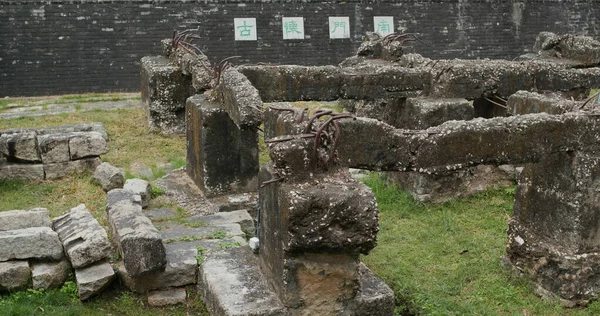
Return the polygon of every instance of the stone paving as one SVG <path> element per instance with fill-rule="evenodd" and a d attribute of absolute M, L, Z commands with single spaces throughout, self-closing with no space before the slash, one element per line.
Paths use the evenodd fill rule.
<path fill-rule="evenodd" d="M 68 102 L 62 101 L 58 98 L 54 97 L 34 98 L 27 98 L 25 103 L 17 101 L 10 103 L 4 108 L 0 108 L 0 118 L 9 119 L 14 118 L 36 116 L 51 115 L 81 111 L 106 110 L 124 109 L 137 108 L 141 108 L 141 100 L 136 98 L 138 94 L 133 94 L 129 93 L 120 95 L 123 99 L 116 101 L 87 101 L 83 102 L 79 101 Z"/>

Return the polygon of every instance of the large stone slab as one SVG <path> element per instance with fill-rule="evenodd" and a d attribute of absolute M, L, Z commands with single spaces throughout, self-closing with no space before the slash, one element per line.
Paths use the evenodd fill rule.
<path fill-rule="evenodd" d="M 76 269 L 75 272 L 75 276 L 78 289 L 78 295 L 80 300 L 84 301 L 100 293 L 111 284 L 115 277 L 115 273 L 111 265 L 106 261 L 100 261 L 84 268 Z"/>
<path fill-rule="evenodd" d="M 73 268 L 81 268 L 106 258 L 110 256 L 112 248 L 105 230 L 91 214 L 84 204 L 80 204 L 78 207 L 72 208 L 69 212 L 62 216 L 55 218 L 52 225 L 54 230 L 57 232 Z"/>
<path fill-rule="evenodd" d="M 0 231 L 5 231 L 35 227 L 51 227 L 51 222 L 48 210 L 44 208 L 35 208 L 28 210 L 13 210 L 0 212 Z"/>
<path fill-rule="evenodd" d="M 33 289 L 45 289 L 58 288 L 66 281 L 70 268 L 68 261 L 64 257 L 62 260 L 54 262 L 34 262 L 31 264 Z"/>
<path fill-rule="evenodd" d="M 4 261 L 18 259 L 41 259 L 60 260 L 64 255 L 62 245 L 59 239 L 58 234 L 49 227 L 36 227 L 34 228 L 29 228 L 0 232 L 0 261 Z"/>
<path fill-rule="evenodd" d="M 6 292 L 18 290 L 26 288 L 29 284 L 31 279 L 31 270 L 27 261 L 16 261 L 0 262 L 0 292 Z"/>
<path fill-rule="evenodd" d="M 167 263 L 164 247 L 159 233 L 152 223 L 147 217 L 143 215 L 141 205 L 133 201 L 135 195 L 123 190 L 119 190 L 114 194 L 123 195 L 129 194 L 131 198 L 119 200 L 111 196 L 111 192 L 109 192 L 107 210 L 108 220 L 113 232 L 113 240 L 117 245 L 123 259 L 124 265 L 129 273 L 134 276 L 139 276 L 147 273 L 164 270 Z"/>
<path fill-rule="evenodd" d="M 258 268 L 258 260 L 247 247 L 240 247 L 215 252 L 206 258 L 199 268 L 198 283 L 198 290 L 203 293 L 203 299 L 211 315 L 241 316 L 246 315 L 290 315 L 277 296 L 270 288 L 267 281 Z"/>

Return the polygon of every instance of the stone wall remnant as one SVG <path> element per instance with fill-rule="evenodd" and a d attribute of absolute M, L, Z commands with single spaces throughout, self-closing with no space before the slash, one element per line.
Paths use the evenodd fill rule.
<path fill-rule="evenodd" d="M 108 153 L 107 143 L 108 139 L 106 131 L 100 123 L 83 124 L 45 128 L 19 129 L 19 128 L 0 131 L 0 179 L 17 178 L 33 181 L 61 178 L 71 173 L 93 169 L 101 163 L 99 156 Z"/>

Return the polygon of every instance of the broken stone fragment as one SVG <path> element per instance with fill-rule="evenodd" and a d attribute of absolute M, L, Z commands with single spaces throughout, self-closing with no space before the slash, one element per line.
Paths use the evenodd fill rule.
<path fill-rule="evenodd" d="M 94 177 L 101 185 L 104 191 L 107 192 L 113 189 L 118 188 L 122 188 L 125 180 L 125 173 L 123 169 L 115 167 L 105 161 L 96 168 L 94 173 Z"/>
<path fill-rule="evenodd" d="M 24 131 L 20 133 L 6 133 L 0 135 L 0 155 L 7 157 L 8 161 L 25 162 L 40 162 L 41 160 L 38 150 L 37 133 L 33 131 Z"/>
<path fill-rule="evenodd" d="M 75 269 L 75 276 L 78 289 L 78 295 L 80 300 L 83 301 L 101 293 L 106 288 L 111 284 L 115 277 L 115 273 L 110 264 L 106 261 L 100 261 L 84 268 Z"/>
<path fill-rule="evenodd" d="M 31 270 L 27 261 L 23 260 L 16 261 L 0 262 L 0 292 L 10 292 L 26 288 L 31 280 Z"/>
<path fill-rule="evenodd" d="M 53 224 L 53 229 L 57 232 L 73 268 L 81 268 L 106 258 L 111 254 L 111 246 L 106 232 L 98 222 L 91 214 L 84 204 L 80 205 L 72 209 L 64 215 L 54 219 Z"/>
<path fill-rule="evenodd" d="M 62 260 L 54 262 L 35 262 L 31 264 L 32 272 L 32 277 L 33 289 L 46 289 L 57 288 L 61 286 L 66 280 L 68 275 L 69 269 L 69 263 L 64 257 Z"/>
<path fill-rule="evenodd" d="M 41 181 L 45 179 L 44 166 L 43 164 L 0 164 L 0 179 L 20 179 L 28 181 Z"/>
<path fill-rule="evenodd" d="M 48 210 L 44 208 L 34 208 L 29 210 L 13 210 L 0 212 L 0 231 L 6 231 L 26 228 L 39 227 L 52 227 Z"/>
<path fill-rule="evenodd" d="M 139 179 L 127 179 L 124 184 L 123 189 L 137 195 L 141 196 L 141 202 L 142 208 L 146 208 L 149 204 L 151 197 L 151 187 L 149 182 L 145 180 Z"/>
<path fill-rule="evenodd" d="M 118 190 L 114 195 L 109 192 L 107 208 L 108 221 L 112 229 L 113 235 L 113 241 L 116 243 L 124 262 L 124 265 L 129 273 L 134 276 L 138 276 L 152 272 L 159 271 L 163 271 L 166 265 L 167 261 L 164 247 L 159 233 L 150 220 L 150 219 L 143 215 L 141 205 L 134 201 L 134 196 L 138 196 L 124 190 Z M 117 199 L 113 196 L 117 194 L 125 198 L 121 199 Z"/>
<path fill-rule="evenodd" d="M 105 139 L 101 133 L 95 132 L 76 132 L 69 135 L 69 149 L 71 160 L 75 160 L 88 157 L 94 156 L 98 156 L 108 153 L 108 148 L 107 143 Z"/>
<path fill-rule="evenodd" d="M 58 234 L 49 227 L 36 227 L 6 231 L 0 231 L 0 261 L 4 261 L 16 259 L 43 259 L 58 260 L 64 257 L 62 245 L 59 239 Z"/>

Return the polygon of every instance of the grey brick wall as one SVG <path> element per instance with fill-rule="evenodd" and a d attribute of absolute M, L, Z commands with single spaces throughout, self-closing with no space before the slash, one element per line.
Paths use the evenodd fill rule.
<path fill-rule="evenodd" d="M 373 16 L 394 16 L 395 28 L 399 32 L 417 32 L 428 45 L 414 43 L 412 50 L 431 58 L 500 58 L 511 59 L 530 50 L 538 33 L 545 30 L 557 33 L 574 33 L 600 37 L 600 0 L 422 0 L 318 2 L 313 0 L 296 1 L 288 0 L 219 1 L 213 0 L 61 0 L 0 0 L 0 96 L 37 95 L 68 93 L 111 91 L 139 91 L 139 61 L 142 56 L 160 54 L 160 39 L 170 37 L 174 29 L 199 28 L 200 46 L 213 62 L 235 54 L 243 56 L 237 63 L 273 62 L 312 65 L 337 63 L 355 52 L 363 34 L 373 28 Z M 258 27 L 258 40 L 251 42 L 234 42 L 233 17 L 256 17 Z M 303 40 L 282 40 L 281 16 L 303 16 L 305 23 L 305 33 L 311 37 Z M 330 40 L 328 36 L 328 16 L 346 16 L 350 17 L 351 39 Z"/>

